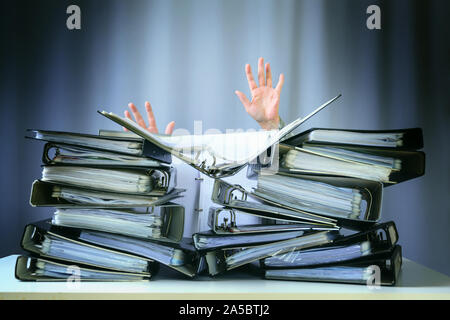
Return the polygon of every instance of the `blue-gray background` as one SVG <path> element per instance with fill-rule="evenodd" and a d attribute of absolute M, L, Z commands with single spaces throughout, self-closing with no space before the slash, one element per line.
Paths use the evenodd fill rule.
<path fill-rule="evenodd" d="M 47 1 L 2 1 L 0 25 L 1 38 L 0 67 L 1 137 L 2 143 L 1 176 L 0 256 L 18 252 L 21 233 L 25 224 L 51 215 L 51 209 L 31 208 L 28 204 L 30 187 L 33 180 L 40 177 L 41 144 L 23 139 L 26 128 L 35 128 L 96 133 L 99 128 L 120 129 L 96 113 L 99 108 L 121 114 L 130 100 L 143 109 L 145 99 L 152 103 L 160 131 L 171 120 L 176 120 L 176 127 L 193 131 L 194 120 L 203 120 L 203 129 L 256 128 L 256 124 L 246 113 L 234 93 L 237 89 L 249 94 L 244 71 L 244 63 L 250 63 L 255 71 L 258 56 L 271 63 L 275 79 L 282 71 L 286 77 L 279 112 L 286 122 L 306 114 L 315 107 L 339 93 L 344 95 L 338 102 L 309 121 L 305 126 L 371 129 L 391 129 L 409 127 L 423 127 L 427 159 L 426 176 L 385 189 L 382 217 L 396 222 L 406 257 L 450 275 L 449 232 L 450 195 L 449 152 L 449 78 L 449 4 L 445 1 L 286 1 L 111 1 Z M 81 7 L 81 30 L 69 31 L 66 27 L 66 7 L 75 3 Z M 366 9 L 372 3 L 381 7 L 382 30 L 366 29 Z"/>

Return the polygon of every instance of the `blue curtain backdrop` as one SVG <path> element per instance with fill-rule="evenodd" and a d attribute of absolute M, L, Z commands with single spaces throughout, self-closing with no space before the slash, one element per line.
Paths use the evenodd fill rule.
<path fill-rule="evenodd" d="M 43 1 L 2 1 L 0 67 L 1 135 L 2 139 L 1 174 L 0 257 L 17 252 L 24 224 L 51 216 L 52 209 L 32 208 L 28 204 L 31 182 L 40 177 L 42 144 L 23 139 L 26 128 L 33 128 L 96 133 L 99 128 L 118 129 L 114 124 L 96 113 L 99 108 L 121 114 L 128 102 L 133 101 L 142 109 L 145 99 L 152 103 L 160 131 L 171 120 L 176 120 L 176 127 L 193 131 L 195 120 L 203 120 L 202 129 L 257 128 L 256 124 L 246 113 L 234 93 L 237 89 L 249 94 L 244 71 L 244 63 L 250 63 L 255 71 L 258 56 L 271 63 L 275 79 L 282 71 L 286 77 L 279 112 L 286 122 L 306 114 L 315 107 L 339 93 L 344 95 L 339 101 L 309 121 L 303 128 L 328 127 L 370 129 L 391 129 L 409 127 L 423 127 L 427 159 L 426 176 L 385 189 L 382 215 L 383 221 L 396 220 L 405 257 L 450 275 L 449 232 L 450 223 L 449 122 L 449 4 L 445 1 L 344 1 L 249 1 L 176 1 L 113 1 L 47 0 Z M 81 7 L 81 30 L 68 30 L 66 9 L 71 3 Z M 381 30 L 368 30 L 366 8 L 375 3 L 381 8 Z"/>

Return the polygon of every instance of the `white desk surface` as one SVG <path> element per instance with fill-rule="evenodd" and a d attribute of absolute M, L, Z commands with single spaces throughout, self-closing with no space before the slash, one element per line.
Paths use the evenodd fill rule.
<path fill-rule="evenodd" d="M 370 289 L 364 285 L 339 284 L 308 282 L 264 280 L 245 274 L 234 272 L 212 279 L 206 276 L 195 280 L 187 280 L 175 273 L 161 272 L 150 281 L 130 282 L 87 282 L 77 283 L 78 287 L 74 287 L 74 283 L 58 282 L 22 282 L 14 278 L 14 269 L 17 255 L 12 255 L 0 259 L 0 300 L 7 299 L 168 299 L 172 300 L 181 299 L 191 300 L 195 299 L 208 300 L 214 299 L 233 300 L 246 299 L 250 300 L 259 299 L 273 300 L 280 299 L 416 299 L 450 299 L 450 277 L 427 268 L 407 259 L 403 259 L 403 264 L 398 284 L 394 287 L 382 287 L 378 289 Z"/>

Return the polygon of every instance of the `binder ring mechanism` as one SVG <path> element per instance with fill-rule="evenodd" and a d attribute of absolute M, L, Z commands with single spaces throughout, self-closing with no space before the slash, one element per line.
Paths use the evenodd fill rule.
<path fill-rule="evenodd" d="M 170 173 L 163 170 L 155 169 L 151 169 L 150 172 L 151 175 L 155 178 L 157 187 L 164 189 L 169 187 L 170 179 Z"/>
<path fill-rule="evenodd" d="M 210 153 L 205 150 L 201 150 L 196 153 L 195 158 L 195 162 L 197 167 L 198 167 L 206 172 L 208 172 L 212 166 L 212 168 L 214 168 L 216 164 L 216 157 Z"/>
<path fill-rule="evenodd" d="M 229 204 L 231 200 L 235 199 L 239 199 L 245 201 L 247 200 L 247 193 L 245 189 L 242 186 L 238 185 L 228 186 L 224 187 L 222 184 L 220 187 L 219 193 L 220 201 L 221 199 L 224 204 Z"/>
<path fill-rule="evenodd" d="M 219 209 L 217 212 L 216 216 L 215 214 L 215 225 L 216 227 L 225 231 L 227 231 L 231 229 L 236 227 L 236 214 L 234 210 L 234 209 Z M 219 216 L 220 212 L 225 211 L 225 210 L 229 212 L 230 215 L 229 220 L 230 218 L 230 222 L 228 225 L 228 218 L 224 217 L 223 218 L 223 222 L 221 223 L 219 223 Z"/>

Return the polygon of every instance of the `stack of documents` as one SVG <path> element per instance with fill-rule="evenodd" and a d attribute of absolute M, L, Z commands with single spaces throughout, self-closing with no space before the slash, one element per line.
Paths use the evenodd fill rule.
<path fill-rule="evenodd" d="M 405 129 L 392 132 L 371 132 L 338 134 L 329 143 L 325 139 L 331 135 L 300 134 L 283 141 L 279 147 L 279 169 L 274 172 L 258 165 L 249 166 L 247 177 L 256 180 L 253 188 L 246 190 L 241 185 L 228 183 L 225 179 L 215 179 L 212 197 L 213 202 L 222 207 L 210 207 L 208 220 L 211 230 L 194 234 L 194 245 L 205 257 L 208 273 L 214 277 L 232 269 L 246 266 L 248 270 L 267 279 L 335 282 L 374 285 L 395 285 L 400 271 L 402 262 L 401 247 L 398 243 L 398 234 L 394 221 L 381 223 L 381 210 L 384 187 L 420 176 L 424 173 L 424 153 L 410 148 L 423 146 L 421 129 Z M 244 214 L 261 217 L 261 224 L 241 225 L 238 218 Z M 306 157 L 290 159 L 297 154 L 306 154 Z M 342 166 L 335 165 L 334 161 L 339 162 Z"/>
<path fill-rule="evenodd" d="M 288 252 L 274 255 L 260 260 L 260 265 L 263 275 L 266 279 L 314 281 L 335 282 L 375 285 L 395 285 L 398 277 L 402 262 L 401 246 L 397 244 L 398 234 L 394 222 L 390 221 L 386 223 L 379 223 L 364 231 L 345 236 L 341 235 L 330 244 L 302 250 L 292 250 Z"/>
<path fill-rule="evenodd" d="M 104 131 L 99 135 L 33 130 L 31 138 L 48 141 L 44 147 L 42 177 L 33 183 L 30 200 L 31 206 L 46 206 L 54 208 L 53 217 L 44 221 L 28 224 L 25 228 L 21 243 L 22 247 L 30 255 L 19 257 L 16 266 L 17 279 L 43 281 L 68 279 L 72 274 L 69 269 L 74 266 L 80 269 L 80 280 L 98 281 L 102 280 L 123 281 L 151 279 L 161 264 L 165 264 L 190 277 L 194 276 L 196 268 L 193 259 L 196 254 L 192 246 L 186 245 L 181 248 L 179 244 L 183 240 L 185 211 L 183 206 L 169 202 L 185 190 L 176 189 L 176 169 L 171 166 L 171 154 L 139 138 L 117 132 Z M 149 248 L 145 253 L 137 248 Z"/>
<path fill-rule="evenodd" d="M 398 234 L 394 221 L 380 223 L 381 215 L 382 195 L 385 187 L 421 176 L 425 169 L 425 154 L 417 150 L 423 147 L 422 131 L 418 128 L 383 131 L 325 129 L 311 129 L 284 140 L 279 147 L 279 169 L 274 175 L 261 166 L 249 166 L 248 176 L 257 180 L 256 188 L 247 192 L 249 197 L 277 207 L 333 219 L 340 230 L 338 235 L 327 243 L 308 247 L 281 251 L 261 259 L 252 267 L 266 279 L 309 281 L 318 281 L 375 285 L 395 285 L 401 268 L 402 260 L 401 247 L 398 243 Z M 218 257 L 227 261 L 229 252 Z M 235 200 L 228 200 L 232 206 L 238 204 Z"/>
<path fill-rule="evenodd" d="M 423 147 L 423 137 L 421 128 L 414 128 L 378 131 L 372 130 L 348 130 L 315 128 L 289 138 L 280 147 L 280 167 L 283 172 L 352 177 L 382 182 L 385 186 L 412 179 L 423 175 L 425 171 L 425 154 L 418 150 Z"/>
<path fill-rule="evenodd" d="M 129 281 L 150 279 L 162 264 L 191 278 L 204 273 L 215 278 L 238 267 L 266 279 L 385 285 L 396 285 L 403 258 L 394 221 L 381 222 L 381 212 L 383 193 L 386 187 L 421 176 L 425 169 L 425 154 L 418 150 L 423 147 L 422 130 L 418 128 L 378 131 L 317 128 L 293 135 L 292 130 L 336 100 L 337 96 L 317 108 L 306 117 L 297 119 L 280 130 L 204 135 L 169 136 L 150 133 L 130 120 L 105 111 L 99 113 L 130 131 L 126 133 L 102 130 L 97 135 L 37 130 L 31 130 L 32 138 L 45 141 L 42 178 L 33 183 L 30 200 L 31 206 L 47 206 L 55 208 L 52 219 L 26 225 L 21 245 L 30 255 L 18 257 L 15 276 L 20 280 L 41 281 L 67 280 L 72 274 L 71 267 L 76 266 L 83 281 Z M 184 207 L 170 202 L 184 191 L 176 188 L 176 170 L 170 165 L 172 155 L 214 180 L 212 190 L 206 190 L 214 205 L 195 209 L 201 219 L 207 218 L 208 227 L 200 229 L 189 238 L 184 237 Z M 247 166 L 247 181 L 235 183 L 229 180 Z"/>
<path fill-rule="evenodd" d="M 166 202 L 179 196 L 181 190 L 176 188 L 176 169 L 171 166 L 171 154 L 140 138 L 131 137 L 127 134 L 104 132 L 100 135 L 38 130 L 29 130 L 31 136 L 28 138 L 46 141 L 43 153 L 43 165 L 42 177 L 33 184 L 31 199 L 31 206 L 68 206 L 72 204 L 76 206 L 105 207 L 146 207 Z"/>

